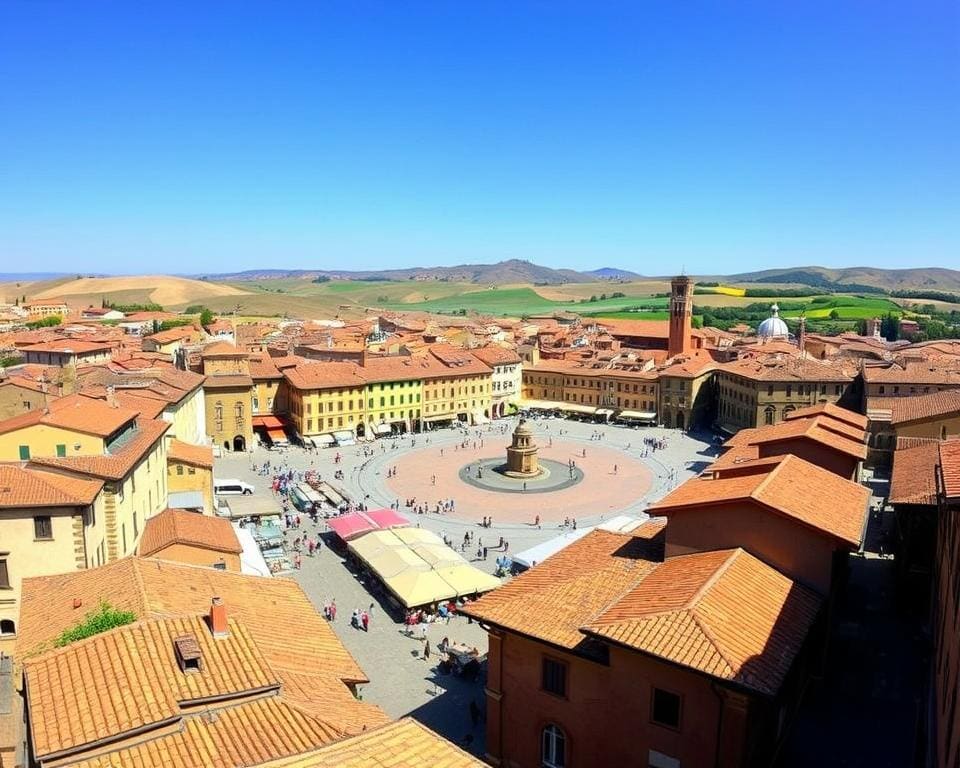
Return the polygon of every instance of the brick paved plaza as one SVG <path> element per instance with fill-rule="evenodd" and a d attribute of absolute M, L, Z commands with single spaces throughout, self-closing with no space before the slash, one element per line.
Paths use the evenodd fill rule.
<path fill-rule="evenodd" d="M 216 477 L 235 477 L 256 485 L 256 495 L 270 495 L 269 478 L 256 474 L 252 468 L 269 460 L 275 465 L 301 470 L 312 469 L 370 507 L 387 506 L 397 498 L 413 523 L 460 541 L 467 529 L 490 544 L 504 536 L 512 553 L 554 537 L 564 516 L 576 517 L 580 526 L 592 525 L 616 514 L 636 514 L 709 463 L 714 453 L 707 436 L 700 440 L 669 429 L 635 429 L 562 420 L 534 421 L 532 425 L 544 456 L 565 462 L 572 455 L 586 474 L 583 483 L 558 492 L 530 495 L 496 493 L 466 486 L 456 475 L 465 462 L 502 454 L 517 420 L 507 420 L 480 428 L 439 430 L 428 434 L 384 439 L 372 445 L 374 456 L 363 456 L 363 447 L 329 448 L 312 454 L 295 447 L 282 452 L 257 449 L 251 454 L 232 454 L 216 460 Z M 334 628 L 372 681 L 361 689 L 364 698 L 381 706 L 391 716 L 410 714 L 454 741 L 482 755 L 484 727 L 472 727 L 468 710 L 471 697 L 484 710 L 482 681 L 472 683 L 451 675 L 437 675 L 435 653 L 428 664 L 421 657 L 423 641 L 406 637 L 396 616 L 391 616 L 337 554 L 326 547 L 314 558 L 304 556 L 302 570 L 293 574 L 319 609 L 334 597 L 339 608 Z M 460 617 L 445 625 L 432 625 L 428 631 L 432 648 L 445 636 L 486 650 L 486 632 Z M 402 504 L 408 496 L 431 502 L 430 509 L 438 498 L 454 498 L 457 513 L 412 515 Z M 366 608 L 375 603 L 369 633 L 352 629 L 349 622 L 353 608 Z M 666 438 L 666 448 L 644 455 L 645 438 Z M 494 517 L 489 530 L 476 525 L 484 515 Z M 344 470 L 344 481 L 333 481 L 335 467 Z M 494 549 L 488 562 L 476 566 L 493 570 Z M 389 467 L 397 467 L 397 478 L 386 478 Z M 532 525 L 535 514 L 541 515 L 541 529 Z M 278 627 L 279 632 L 296 632 L 296 627 Z M 325 529 L 322 523 L 317 528 L 307 525 L 308 533 Z M 338 451 L 343 456 L 340 465 L 333 463 Z M 470 447 L 454 449 L 466 439 Z M 437 486 L 431 484 L 431 475 L 437 475 Z"/>

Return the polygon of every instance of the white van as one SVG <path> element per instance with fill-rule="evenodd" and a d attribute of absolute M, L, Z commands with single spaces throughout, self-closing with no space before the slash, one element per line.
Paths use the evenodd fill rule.
<path fill-rule="evenodd" d="M 217 495 L 251 495 L 255 490 L 253 486 L 236 479 L 214 479 L 214 493 Z"/>

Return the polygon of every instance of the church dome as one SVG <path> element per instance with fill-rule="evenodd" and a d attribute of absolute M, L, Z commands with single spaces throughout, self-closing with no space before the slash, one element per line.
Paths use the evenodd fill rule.
<path fill-rule="evenodd" d="M 777 304 L 773 304 L 771 308 L 771 317 L 761 322 L 758 328 L 758 336 L 765 338 L 771 338 L 780 337 L 785 338 L 789 336 L 789 330 L 785 322 L 778 316 L 779 308 Z"/>

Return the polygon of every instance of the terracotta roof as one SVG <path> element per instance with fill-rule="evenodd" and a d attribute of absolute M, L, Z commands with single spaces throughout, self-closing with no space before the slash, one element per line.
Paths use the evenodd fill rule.
<path fill-rule="evenodd" d="M 57 753 L 93 745 L 97 741 L 176 719 L 184 706 L 208 699 L 279 688 L 280 682 L 241 621 L 229 620 L 229 635 L 216 639 L 201 616 L 146 620 L 117 628 L 28 660 L 24 663 L 33 750 L 41 760 Z M 199 670 L 188 674 L 179 669 L 174 640 L 186 636 L 193 637 L 203 661 Z"/>
<path fill-rule="evenodd" d="M 44 424 L 100 437 L 107 437 L 120 429 L 138 416 L 137 411 L 123 407 L 113 408 L 103 402 L 77 394 L 73 394 L 50 401 L 49 412 L 38 409 L 0 422 L 0 434 L 12 431 L 37 424 Z"/>
<path fill-rule="evenodd" d="M 937 496 L 936 475 L 940 452 L 939 441 L 926 441 L 914 447 L 904 448 L 899 447 L 894 451 L 888 498 L 889 503 L 897 504 L 935 505 Z"/>
<path fill-rule="evenodd" d="M 203 348 L 201 353 L 201 357 L 218 357 L 243 358 L 247 357 L 247 353 L 239 349 L 234 345 L 224 341 L 217 341 Z"/>
<path fill-rule="evenodd" d="M 567 649 L 572 649 L 585 640 L 580 628 L 589 622 L 616 598 L 632 587 L 656 566 L 657 545 L 664 523 L 650 521 L 631 535 L 595 530 L 504 585 L 469 604 L 462 611 L 475 619 L 506 628 Z"/>
<path fill-rule="evenodd" d="M 488 764 L 463 751 L 412 718 L 407 717 L 357 736 L 321 748 L 309 754 L 264 763 L 259 768 L 482 768 Z"/>
<path fill-rule="evenodd" d="M 152 397 L 143 397 L 140 390 L 116 390 L 114 394 L 115 401 L 120 407 L 135 411 L 144 418 L 151 419 L 158 418 L 163 412 L 166 406 L 166 401 Z M 96 385 L 82 387 L 80 394 L 94 400 L 106 401 L 108 394 L 105 387 Z"/>
<path fill-rule="evenodd" d="M 94 342 L 76 339 L 57 339 L 21 347 L 21 351 L 40 352 L 78 353 L 93 352 L 108 352 L 112 347 L 110 343 Z"/>
<path fill-rule="evenodd" d="M 750 357 L 718 365 L 718 370 L 753 380 L 776 382 L 849 382 L 853 378 L 840 370 L 824 363 L 780 354 L 764 354 L 758 357 Z"/>
<path fill-rule="evenodd" d="M 860 544 L 870 491 L 864 487 L 793 455 L 787 455 L 774 464 L 764 460 L 738 464 L 735 475 L 703 476 L 689 480 L 648 508 L 650 513 L 669 515 L 686 508 L 743 502 L 754 503 L 854 546 Z M 748 473 L 751 465 L 757 470 L 754 474 Z"/>
<path fill-rule="evenodd" d="M 585 627 L 585 632 L 771 696 L 777 694 L 819 611 L 821 601 L 818 596 L 741 549 L 686 555 L 667 559 Z"/>
<path fill-rule="evenodd" d="M 877 383 L 905 385 L 927 385 L 960 384 L 960 370 L 928 362 L 918 363 L 896 364 L 884 367 L 868 365 L 863 368 L 863 380 L 868 383 Z"/>
<path fill-rule="evenodd" d="M 103 481 L 68 476 L 52 472 L 10 464 L 0 466 L 0 509 L 17 509 L 37 507 L 84 507 L 93 503 L 103 486 Z"/>
<path fill-rule="evenodd" d="M 618 337 L 631 337 L 635 336 L 662 339 L 669 339 L 669 320 L 644 320 L 614 319 L 604 318 L 597 321 L 598 325 L 606 329 L 611 336 Z M 691 329 L 691 336 L 701 336 L 702 332 L 698 329 Z"/>
<path fill-rule="evenodd" d="M 332 681 L 367 682 L 366 677 L 326 621 L 320 616 L 298 584 L 289 579 L 249 576 L 204 567 L 136 557 L 129 557 L 98 568 L 57 575 L 23 579 L 16 655 L 23 660 L 49 648 L 53 640 L 65 629 L 74 625 L 87 612 L 104 600 L 116 609 L 133 611 L 138 619 L 205 614 L 214 595 L 222 598 L 229 614 L 241 620 L 272 668 L 285 680 L 288 674 L 311 678 L 315 688 L 329 687 Z M 299 627 L 296 633 L 276 632 L 282 626 Z M 346 686 L 340 685 L 349 700 L 353 698 Z M 75 599 L 81 602 L 81 609 L 73 608 Z M 370 706 L 356 701 L 361 710 Z"/>
<path fill-rule="evenodd" d="M 191 444 L 175 439 L 169 441 L 167 456 L 168 462 L 173 461 L 192 465 L 198 467 L 212 469 L 214 464 L 212 446 L 203 446 Z"/>
<path fill-rule="evenodd" d="M 496 345 L 490 345 L 472 350 L 473 354 L 479 359 L 489 365 L 502 365 L 519 364 L 521 359 L 515 350 L 510 349 Z"/>
<path fill-rule="evenodd" d="M 940 443 L 940 468 L 942 479 L 944 496 L 948 499 L 954 501 L 960 499 L 960 440 L 951 440 Z"/>
<path fill-rule="evenodd" d="M 187 325 L 172 328 L 149 335 L 143 338 L 160 344 L 164 344 L 191 338 L 196 335 L 196 330 L 193 326 Z M 128 316 L 125 321 L 131 321 L 133 316 Z"/>
<path fill-rule="evenodd" d="M 788 420 L 803 418 L 810 416 L 822 415 L 850 425 L 861 430 L 866 430 L 869 424 L 867 417 L 863 415 L 829 402 L 823 402 L 807 407 L 798 409 L 787 414 L 784 418 Z"/>
<path fill-rule="evenodd" d="M 363 387 L 367 381 L 362 368 L 354 362 L 313 362 L 298 358 L 298 364 L 294 367 L 284 367 L 283 372 L 284 377 L 296 388 L 302 390 L 307 390 L 342 387 Z"/>
<path fill-rule="evenodd" d="M 278 368 L 274 358 L 267 355 L 250 355 L 248 362 L 248 367 L 252 379 L 282 379 L 283 375 Z"/>
<path fill-rule="evenodd" d="M 945 390 L 933 393 L 888 397 L 872 397 L 868 399 L 868 413 L 877 414 L 882 411 L 889 411 L 890 421 L 894 425 L 939 418 L 960 413 L 960 390 Z"/>
<path fill-rule="evenodd" d="M 240 766 L 260 766 L 280 755 L 301 754 L 340 737 L 326 723 L 288 704 L 284 697 L 270 696 L 214 710 L 208 714 L 205 709 L 183 719 L 180 729 L 166 735 L 71 764 L 70 768 L 118 768 L 132 766 L 139 768 L 236 768 Z"/>
<path fill-rule="evenodd" d="M 757 446 L 802 438 L 815 442 L 834 450 L 860 460 L 865 460 L 867 456 L 867 448 L 865 444 L 865 433 L 841 423 L 835 425 L 845 433 L 851 431 L 858 435 L 859 440 L 844 434 L 840 434 L 832 428 L 824 417 L 817 416 L 812 418 L 788 420 L 775 425 L 770 425 L 758 428 L 749 440 L 749 443 Z"/>
<path fill-rule="evenodd" d="M 194 546 L 218 552 L 240 554 L 243 550 L 231 523 L 225 519 L 182 510 L 167 509 L 146 521 L 138 549 L 138 555 L 147 557 L 170 545 L 179 544 Z"/>
<path fill-rule="evenodd" d="M 35 457 L 30 460 L 30 466 L 45 466 L 76 473 L 89 475 L 108 480 L 122 480 L 152 448 L 172 425 L 166 421 L 141 419 L 138 423 L 136 430 L 111 454 L 64 457 Z"/>

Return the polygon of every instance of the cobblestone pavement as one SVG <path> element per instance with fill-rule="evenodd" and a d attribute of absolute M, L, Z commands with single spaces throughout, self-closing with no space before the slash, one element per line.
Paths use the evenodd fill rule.
<path fill-rule="evenodd" d="M 302 557 L 302 569 L 293 574 L 319 610 L 334 597 L 339 607 L 335 630 L 372 682 L 361 687 L 364 699 L 377 704 L 393 717 L 411 715 L 478 755 L 483 753 L 483 725 L 471 726 L 468 703 L 472 698 L 485 711 L 482 681 L 470 682 L 451 675 L 437 675 L 435 652 L 429 663 L 422 660 L 423 641 L 404 636 L 399 616 L 388 615 L 386 604 L 375 597 L 375 591 L 359 581 L 336 552 L 325 546 L 315 558 Z M 296 447 L 279 452 L 257 448 L 252 454 L 228 455 L 216 460 L 215 474 L 219 478 L 237 478 L 256 485 L 256 495 L 270 494 L 269 478 L 256 474 L 252 467 L 270 460 L 275 467 L 317 470 L 323 478 L 372 506 L 388 506 L 395 496 L 387 488 L 384 467 L 428 446 L 433 449 L 455 445 L 465 438 L 461 431 L 453 429 L 376 442 L 373 457 L 364 457 L 360 446 L 339 449 L 343 462 L 335 466 L 336 447 L 310 454 Z M 627 428 L 562 420 L 535 423 L 539 441 L 548 424 L 555 439 L 562 427 L 564 441 L 594 453 L 601 451 L 622 457 L 617 463 L 636 463 L 650 478 L 641 498 L 624 498 L 615 512 L 637 513 L 705 466 L 716 455 L 707 435 L 701 440 L 672 430 Z M 460 541 L 466 529 L 491 542 L 502 536 L 509 542 L 509 552 L 519 551 L 555 536 L 559 527 L 551 523 L 539 529 L 528 522 L 507 521 L 498 516 L 495 504 L 512 494 L 492 494 L 494 527 L 482 530 L 474 520 L 435 514 L 409 515 L 416 524 Z M 479 626 L 459 617 L 444 625 L 432 625 L 428 635 L 433 649 L 444 636 L 487 651 L 486 635 Z M 577 518 L 580 525 L 594 524 L 609 516 L 614 510 L 601 510 L 585 496 Z M 351 629 L 349 621 L 353 608 L 366 608 L 375 603 L 369 633 Z M 642 456 L 643 437 L 667 438 L 666 449 Z M 471 436 L 481 435 L 502 447 L 509 439 L 494 431 L 501 425 L 495 424 L 487 431 L 468 430 Z M 537 494 L 534 504 L 547 507 L 553 494 Z M 332 481 L 335 467 L 344 470 L 344 481 Z M 477 563 L 478 567 L 492 569 L 495 549 L 487 563 Z M 314 528 L 308 522 L 306 532 L 322 531 L 323 523 Z M 425 488 L 419 495 L 432 498 L 435 494 Z M 605 436 L 599 441 L 589 439 L 597 432 Z M 618 484 L 605 476 L 604 482 L 616 488 Z M 511 431 L 517 422 L 509 420 L 506 428 Z M 277 630 L 295 632 L 294 626 Z"/>

